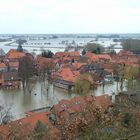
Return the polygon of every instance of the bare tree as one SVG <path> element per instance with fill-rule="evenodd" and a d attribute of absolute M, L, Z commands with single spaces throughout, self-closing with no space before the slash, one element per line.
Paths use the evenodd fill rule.
<path fill-rule="evenodd" d="M 11 111 L 11 110 L 10 106 L 9 108 L 5 108 L 2 106 L 0 106 L 0 124 L 6 124 L 12 120 L 13 118 Z"/>
<path fill-rule="evenodd" d="M 25 90 L 26 86 L 27 87 L 29 80 L 34 74 L 35 69 L 34 62 L 31 57 L 27 56 L 24 57 L 19 60 L 19 75 L 22 81 L 23 86 L 23 90 Z"/>

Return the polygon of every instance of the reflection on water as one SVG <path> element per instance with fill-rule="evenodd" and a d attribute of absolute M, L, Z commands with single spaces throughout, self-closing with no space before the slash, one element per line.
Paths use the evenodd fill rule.
<path fill-rule="evenodd" d="M 73 93 L 69 93 L 68 91 L 58 88 L 52 86 L 54 85 L 48 84 L 49 83 L 44 84 L 40 82 L 37 82 L 34 89 L 31 94 L 27 93 L 25 93 L 21 90 L 5 90 L 1 89 L 0 92 L 0 105 L 5 105 L 3 106 L 7 108 L 11 107 L 11 111 L 14 117 L 14 119 L 20 118 L 24 116 L 24 112 L 30 111 L 31 110 L 48 106 L 52 106 L 52 105 L 57 103 L 62 99 L 68 99 L 79 95 L 77 95 Z M 101 86 L 97 88 L 94 92 L 92 90 L 90 94 L 101 95 L 105 93 L 111 95 L 113 91 L 114 92 L 116 93 L 120 91 L 120 85 L 116 86 L 118 85 L 114 82 L 113 84 L 105 85 L 104 88 Z M 122 89 L 125 90 L 125 89 L 126 88 Z"/>
<path fill-rule="evenodd" d="M 124 83 L 123 89 L 119 88 L 121 87 L 121 83 L 114 82 L 111 84 L 106 84 L 103 89 L 103 86 L 98 87 L 94 92 L 96 96 L 98 96 L 104 94 L 112 95 L 112 93 L 118 94 L 118 93 L 122 91 L 126 91 L 126 83 Z"/>

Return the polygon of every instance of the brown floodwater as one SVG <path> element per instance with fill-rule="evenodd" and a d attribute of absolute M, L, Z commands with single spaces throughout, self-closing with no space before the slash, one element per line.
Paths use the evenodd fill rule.
<path fill-rule="evenodd" d="M 3 105 L 6 109 L 10 108 L 12 114 L 15 120 L 23 117 L 25 116 L 25 112 L 32 110 L 49 106 L 51 106 L 57 103 L 62 99 L 69 99 L 78 95 L 73 93 L 69 93 L 68 91 L 55 87 L 51 84 L 45 83 L 47 84 L 43 84 L 42 82 L 37 82 L 34 86 L 34 87 L 31 93 L 26 92 L 24 93 L 22 89 L 14 90 L 0 89 L 0 105 Z M 118 93 L 121 90 L 118 90 L 117 85 L 115 82 L 112 84 L 105 85 L 104 90 L 102 86 L 99 87 L 95 90 L 90 92 L 90 94 L 93 94 L 98 96 L 103 94 L 107 94 L 112 95 L 112 92 Z"/>

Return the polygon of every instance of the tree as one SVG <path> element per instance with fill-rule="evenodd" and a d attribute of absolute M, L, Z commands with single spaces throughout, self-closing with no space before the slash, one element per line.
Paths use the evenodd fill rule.
<path fill-rule="evenodd" d="M 22 81 L 23 89 L 24 91 L 27 86 L 29 81 L 29 79 L 34 75 L 35 69 L 34 62 L 29 56 L 26 56 L 22 57 L 19 61 L 19 71 L 18 72 L 21 79 Z"/>
<path fill-rule="evenodd" d="M 0 126 L 2 124 L 6 124 L 12 120 L 10 119 L 14 119 L 13 118 L 11 111 L 11 108 L 9 108 L 7 109 L 2 106 L 0 106 Z"/>
<path fill-rule="evenodd" d="M 122 45 L 124 50 L 131 51 L 135 52 L 136 53 L 140 51 L 140 40 L 136 39 L 124 39 L 126 40 L 122 40 Z"/>
<path fill-rule="evenodd" d="M 39 120 L 36 124 L 36 125 L 33 131 L 33 140 L 46 140 L 48 129 L 48 127 L 40 121 Z"/>
<path fill-rule="evenodd" d="M 101 51 L 100 47 L 97 47 L 97 54 L 100 54 L 101 52 Z"/>
<path fill-rule="evenodd" d="M 43 57 L 47 57 L 47 51 L 43 50 L 42 51 L 41 56 Z"/>
<path fill-rule="evenodd" d="M 82 55 L 83 57 L 86 53 L 86 50 L 84 49 L 83 48 Z"/>
<path fill-rule="evenodd" d="M 129 66 L 125 68 L 124 71 L 124 76 L 127 81 L 127 86 L 128 90 L 133 90 L 134 86 L 134 80 L 138 77 L 139 73 L 139 69 L 136 67 Z"/>
<path fill-rule="evenodd" d="M 30 78 L 26 88 L 27 88 L 27 90 L 30 94 L 34 91 L 36 83 L 36 78 L 34 77 L 32 78 Z"/>
<path fill-rule="evenodd" d="M 90 81 L 87 80 L 87 75 L 85 74 L 83 74 L 78 77 L 77 78 L 75 82 L 75 88 L 74 89 L 77 94 L 79 94 L 84 95 L 89 93 L 91 85 Z"/>
<path fill-rule="evenodd" d="M 40 75 L 43 81 L 45 82 L 46 78 L 47 77 L 50 81 L 51 76 L 49 75 L 51 75 L 51 71 L 54 70 L 55 66 L 54 63 L 51 62 L 53 61 L 45 59 L 41 62 L 39 72 L 40 70 Z"/>
<path fill-rule="evenodd" d="M 140 126 L 139 128 L 140 122 L 140 118 L 139 120 L 140 114 L 140 108 L 139 103 L 134 105 L 132 100 L 129 100 L 129 97 L 127 101 L 124 101 L 120 100 L 121 104 L 116 102 L 112 107 L 107 109 L 104 111 L 101 109 L 102 110 L 97 113 L 97 110 L 95 113 L 93 117 L 94 117 L 94 120 L 90 127 L 89 127 L 83 131 L 82 135 L 80 135 L 79 140 L 85 140 L 83 139 L 92 140 L 90 139 L 97 140 L 136 140 L 140 139 Z M 100 115 L 95 115 L 98 114 Z M 99 118 L 99 122 L 98 120 Z"/>
<path fill-rule="evenodd" d="M 20 39 L 16 40 L 17 44 L 19 44 L 20 47 L 22 44 L 27 42 L 28 41 L 23 39 Z"/>
<path fill-rule="evenodd" d="M 124 127 L 128 127 L 132 124 L 133 118 L 132 120 L 132 115 L 129 113 L 124 113 L 122 119 L 122 125 L 126 126 Z"/>
<path fill-rule="evenodd" d="M 53 54 L 54 53 L 49 50 L 47 51 L 43 50 L 41 56 L 44 57 L 48 58 L 52 58 Z"/>
<path fill-rule="evenodd" d="M 98 54 L 103 53 L 105 50 L 103 46 L 99 44 L 93 43 L 89 43 L 86 45 L 85 46 L 86 51 L 88 51 Z"/>

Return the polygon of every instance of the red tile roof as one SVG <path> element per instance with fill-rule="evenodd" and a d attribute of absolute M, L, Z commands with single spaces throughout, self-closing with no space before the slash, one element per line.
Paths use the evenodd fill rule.
<path fill-rule="evenodd" d="M 66 56 L 65 57 L 64 56 L 62 60 L 65 61 L 71 61 L 72 59 L 70 57 Z"/>
<path fill-rule="evenodd" d="M 80 55 L 80 53 L 76 51 L 72 51 L 74 52 L 70 52 L 68 53 L 70 57 L 79 57 Z"/>
<path fill-rule="evenodd" d="M 94 62 L 99 60 L 98 56 L 90 52 L 86 52 L 85 56 L 89 58 L 89 61 Z"/>
<path fill-rule="evenodd" d="M 17 120 L 7 124 L 8 125 L 1 125 L 0 127 L 0 131 L 3 135 L 4 136 L 8 136 L 9 130 L 9 126 L 13 124 L 18 124 L 22 125 L 22 124 L 26 126 L 27 125 L 31 125 L 29 126 L 33 129 L 38 121 L 40 121 L 45 124 L 49 126 L 51 126 L 51 124 L 48 119 L 47 117 L 47 113 L 45 112 L 40 113 L 34 114 L 28 117 Z M 28 133 L 28 129 L 27 127 L 27 131 Z"/>
<path fill-rule="evenodd" d="M 98 61 L 101 59 L 108 60 L 112 60 L 112 58 L 107 54 L 96 54 L 89 52 L 88 52 L 84 55 L 89 58 L 91 62 Z"/>
<path fill-rule="evenodd" d="M 52 60 L 54 59 L 50 58 L 40 57 L 37 57 L 36 62 L 38 65 L 43 66 L 43 65 L 48 63 L 52 63 Z"/>
<path fill-rule="evenodd" d="M 60 70 L 56 73 L 55 74 L 60 77 L 62 77 L 62 79 L 67 81 L 74 82 L 76 77 L 80 75 L 80 72 L 78 71 L 72 71 L 69 67 L 65 67 L 65 68 L 58 69 Z"/>
<path fill-rule="evenodd" d="M 68 55 L 68 53 L 66 52 L 56 52 L 53 57 L 58 58 L 64 57 Z"/>
<path fill-rule="evenodd" d="M 35 127 L 36 123 L 39 121 L 40 121 L 45 124 L 48 125 L 50 125 L 50 123 L 47 117 L 47 113 L 45 112 L 40 113 L 34 114 L 28 117 L 24 118 L 21 119 L 16 121 L 16 122 L 26 124 L 31 123 L 29 124 L 33 127 Z"/>
<path fill-rule="evenodd" d="M 97 106 L 101 106 L 102 108 L 106 108 L 110 105 L 112 104 L 111 99 L 111 97 L 106 94 L 103 95 L 99 96 L 96 96 L 95 99 L 95 103 Z"/>
<path fill-rule="evenodd" d="M 127 56 L 130 55 L 128 56 L 134 55 L 136 54 L 132 54 L 134 53 L 130 51 L 120 50 L 121 51 L 117 54 L 120 56 Z"/>
<path fill-rule="evenodd" d="M 11 59 L 17 59 L 22 57 L 26 55 L 25 54 L 24 52 L 17 52 L 16 50 L 12 49 L 6 54 L 6 58 Z"/>
<path fill-rule="evenodd" d="M 96 106 L 97 106 L 101 107 L 105 109 L 112 104 L 111 99 L 108 95 L 104 94 L 105 95 L 98 96 L 94 96 L 90 95 L 81 97 L 75 97 L 69 100 L 63 100 L 61 101 L 57 104 L 52 107 L 51 111 L 57 115 L 59 116 L 60 114 L 60 118 L 63 114 L 64 116 L 62 117 L 69 117 L 67 116 L 71 113 L 80 112 L 84 111 L 87 108 L 89 104 L 94 102 Z"/>
<path fill-rule="evenodd" d="M 99 54 L 97 55 L 99 59 L 113 60 L 112 59 L 108 54 L 107 54 Z"/>
<path fill-rule="evenodd" d="M 79 69 L 83 66 L 87 64 L 88 63 L 82 63 L 76 62 L 71 64 L 77 69 Z"/>

